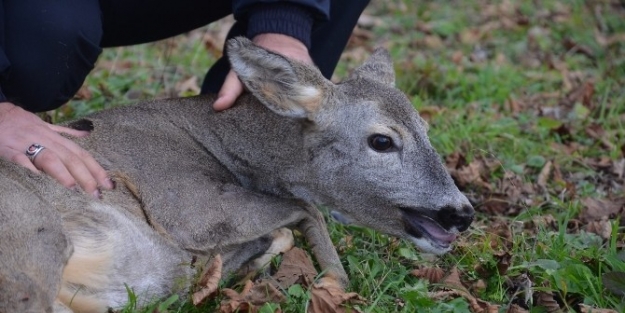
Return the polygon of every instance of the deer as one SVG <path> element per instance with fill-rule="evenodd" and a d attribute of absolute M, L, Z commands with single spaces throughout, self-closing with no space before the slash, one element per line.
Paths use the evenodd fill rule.
<path fill-rule="evenodd" d="M 128 287 L 141 299 L 155 299 L 187 291 L 198 271 L 193 265 L 221 255 L 225 272 L 234 272 L 267 252 L 286 229 L 299 229 L 323 273 L 347 288 L 349 280 L 330 237 L 320 205 L 331 209 L 335 217 L 410 241 L 422 251 L 437 254 L 447 253 L 460 232 L 467 230 L 474 217 L 474 208 L 453 182 L 427 136 L 428 126 L 405 95 L 395 87 L 395 74 L 389 52 L 379 48 L 341 83 L 332 83 L 313 66 L 299 63 L 255 45 L 244 37 L 228 40 L 226 52 L 232 67 L 247 90 L 230 110 L 215 112 L 212 108 L 216 95 L 155 100 L 104 110 L 65 124 L 72 128 L 91 131 L 88 137 L 73 139 L 93 155 L 113 177 L 117 188 L 103 192 L 99 200 L 78 191 L 67 189 L 46 175 L 38 175 L 10 162 L 0 159 L 0 312 L 103 312 L 126 304 Z"/>

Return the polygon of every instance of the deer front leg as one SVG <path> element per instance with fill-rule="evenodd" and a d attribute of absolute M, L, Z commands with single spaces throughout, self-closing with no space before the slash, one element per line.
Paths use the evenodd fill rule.
<path fill-rule="evenodd" d="M 325 277 L 329 277 L 335 280 L 345 289 L 349 283 L 348 277 L 341 263 L 336 250 L 330 238 L 324 218 L 320 211 L 312 206 L 306 205 L 307 216 L 296 226 L 304 235 L 306 239 L 311 246 L 313 254 L 320 265 Z"/>

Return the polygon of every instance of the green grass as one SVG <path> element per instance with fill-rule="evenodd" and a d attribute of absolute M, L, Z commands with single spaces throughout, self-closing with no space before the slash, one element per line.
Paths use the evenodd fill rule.
<path fill-rule="evenodd" d="M 596 31 L 606 37 L 625 33 L 625 10 L 618 1 L 547 0 L 543 1 L 373 1 L 368 13 L 379 18 L 379 24 L 372 29 L 373 36 L 357 47 L 349 46 L 348 51 L 382 45 L 389 49 L 396 63 L 397 84 L 422 112 L 432 112 L 429 120 L 431 141 L 443 157 L 458 152 L 469 162 L 486 158 L 498 164 L 481 175 L 494 191 L 502 191 L 499 185 L 511 175 L 518 180 L 512 189 L 521 190 L 523 182 L 532 186 L 529 193 L 517 198 L 503 196 L 519 209 L 513 213 L 484 211 L 488 190 L 473 184 L 464 187 L 464 191 L 477 202 L 478 218 L 473 227 L 462 237 L 454 251 L 440 258 L 421 254 L 410 244 L 367 229 L 328 222 L 331 235 L 337 245 L 348 236 L 353 238 L 351 245 L 341 250 L 341 260 L 351 279 L 350 290 L 357 292 L 368 301 L 358 307 L 364 312 L 470 312 L 469 303 L 462 298 L 432 299 L 432 292 L 440 291 L 440 286 L 415 277 L 409 273 L 419 266 L 437 266 L 447 270 L 457 265 L 465 285 L 470 286 L 480 280 L 486 284 L 484 288 L 469 288 L 474 296 L 500 306 L 503 313 L 510 303 L 522 303 L 528 290 L 515 290 L 515 282 L 525 275 L 532 283 L 533 302 L 526 303 L 530 312 L 547 312 L 537 301 L 537 292 L 550 292 L 564 311 L 580 311 L 579 304 L 625 311 L 625 302 L 619 294 L 625 287 L 614 272 L 625 272 L 623 229 L 618 220 L 611 220 L 612 234 L 607 240 L 576 225 L 586 197 L 612 199 L 623 195 L 623 180 L 589 163 L 592 158 L 606 157 L 612 162 L 623 160 L 625 150 L 625 40 L 603 47 L 598 41 Z M 175 84 L 195 75 L 200 83 L 205 71 L 215 59 L 204 47 L 202 35 L 215 34 L 211 28 L 153 44 L 105 50 L 99 65 L 84 85 L 92 93 L 88 99 L 76 100 L 52 114 L 57 121 L 118 105 L 130 104 L 139 99 L 187 95 L 192 92 L 176 89 Z M 173 297 L 156 303 L 143 312 L 204 312 L 216 310 L 220 297 L 198 309 Z M 298 285 L 286 291 L 289 300 L 284 304 L 263 306 L 259 312 L 273 312 L 277 306 L 284 312 L 303 312 L 311 295 Z M 545 191 L 535 187 L 540 170 L 549 161 L 558 166 L 562 179 L 549 179 Z M 580 88 L 584 82 L 591 82 L 594 91 L 589 104 L 579 97 L 564 105 L 566 97 Z M 606 147 L 586 130 L 597 124 L 614 147 Z M 337 77 L 342 77 L 361 61 L 353 57 L 343 61 L 337 70 Z M 512 235 L 507 239 L 491 227 L 497 221 Z M 549 108 L 561 108 L 567 114 L 557 117 L 545 115 Z M 477 39 L 470 39 L 468 31 L 485 28 L 490 27 Z M 572 41 L 592 55 L 585 55 L 565 44 Z M 120 312 L 136 312 L 131 291 L 129 306 Z M 509 259 L 507 269 L 500 270 L 502 255 Z M 494 5 L 500 5 L 501 13 L 489 14 Z M 553 216 L 553 223 L 540 223 L 546 216 Z M 561 67 L 566 67 L 570 77 L 564 78 Z M 564 125 L 568 134 L 555 130 Z M 575 148 L 568 151 L 562 148 L 564 144 Z"/>

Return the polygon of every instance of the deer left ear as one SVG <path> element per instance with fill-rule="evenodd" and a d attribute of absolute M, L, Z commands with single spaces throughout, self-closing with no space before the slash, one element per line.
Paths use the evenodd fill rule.
<path fill-rule="evenodd" d="M 349 76 L 354 79 L 359 77 L 369 79 L 387 85 L 394 87 L 395 85 L 395 73 L 391 57 L 387 50 L 381 48 L 377 48 L 366 61 Z"/>
<path fill-rule="evenodd" d="M 247 89 L 262 103 L 277 114 L 294 118 L 311 118 L 320 108 L 323 102 L 325 92 L 331 83 L 324 78 L 317 68 L 292 61 L 282 56 L 259 47 L 246 38 L 240 37 L 228 40 L 227 51 L 231 66 Z"/>

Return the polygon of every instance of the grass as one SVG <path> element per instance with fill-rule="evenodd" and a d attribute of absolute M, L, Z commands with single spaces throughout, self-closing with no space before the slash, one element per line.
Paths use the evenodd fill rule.
<path fill-rule="evenodd" d="M 623 229 L 618 219 L 607 219 L 611 229 L 607 238 L 599 236 L 581 221 L 580 213 L 589 208 L 583 200 L 588 198 L 612 201 L 623 195 L 623 180 L 608 167 L 597 166 L 593 161 L 602 157 L 612 167 L 625 156 L 625 39 L 604 46 L 602 39 L 625 34 L 625 10 L 619 1 L 580 0 L 510 1 L 396 1 L 374 1 L 366 14 L 376 17 L 375 27 L 357 33 L 336 72 L 336 77 L 343 77 L 364 58 L 363 51 L 379 44 L 388 48 L 396 62 L 397 84 L 431 123 L 430 140 L 444 158 L 458 152 L 468 163 L 486 160 L 496 165 L 483 167 L 480 177 L 491 189 L 469 181 L 461 188 L 475 202 L 479 217 L 476 223 L 460 240 L 454 251 L 440 258 L 421 254 L 409 244 L 371 230 L 329 222 L 331 236 L 338 247 L 351 237 L 351 244 L 340 248 L 341 259 L 351 279 L 351 289 L 368 300 L 357 307 L 364 312 L 470 312 L 470 303 L 462 297 L 433 298 L 442 285 L 413 276 L 410 271 L 420 267 L 458 268 L 462 280 L 476 298 L 501 306 L 499 312 L 505 312 L 511 304 L 517 304 L 532 312 L 554 312 L 554 304 L 563 310 L 580 312 L 585 305 L 625 312 L 624 285 L 618 273 L 625 272 Z M 182 88 L 176 84 L 193 77 L 200 79 L 215 59 L 215 47 L 206 45 L 208 38 L 219 38 L 217 25 L 158 43 L 105 50 L 97 68 L 87 80 L 83 97 L 52 113 L 56 121 L 143 99 L 193 94 L 193 88 Z M 264 305 L 259 312 L 273 312 L 277 306 L 284 312 L 304 312 L 311 294 L 297 284 L 287 290 L 288 302 Z M 142 310 L 146 312 L 203 312 L 216 310 L 220 297 L 198 309 L 174 297 Z M 552 172 L 545 187 L 536 187 L 540 174 L 548 162 L 557 166 L 558 173 Z M 488 198 L 498 193 L 508 203 L 493 210 Z M 131 291 L 129 305 L 120 312 L 136 312 Z M 590 97 L 577 96 L 585 86 L 591 86 Z"/>

